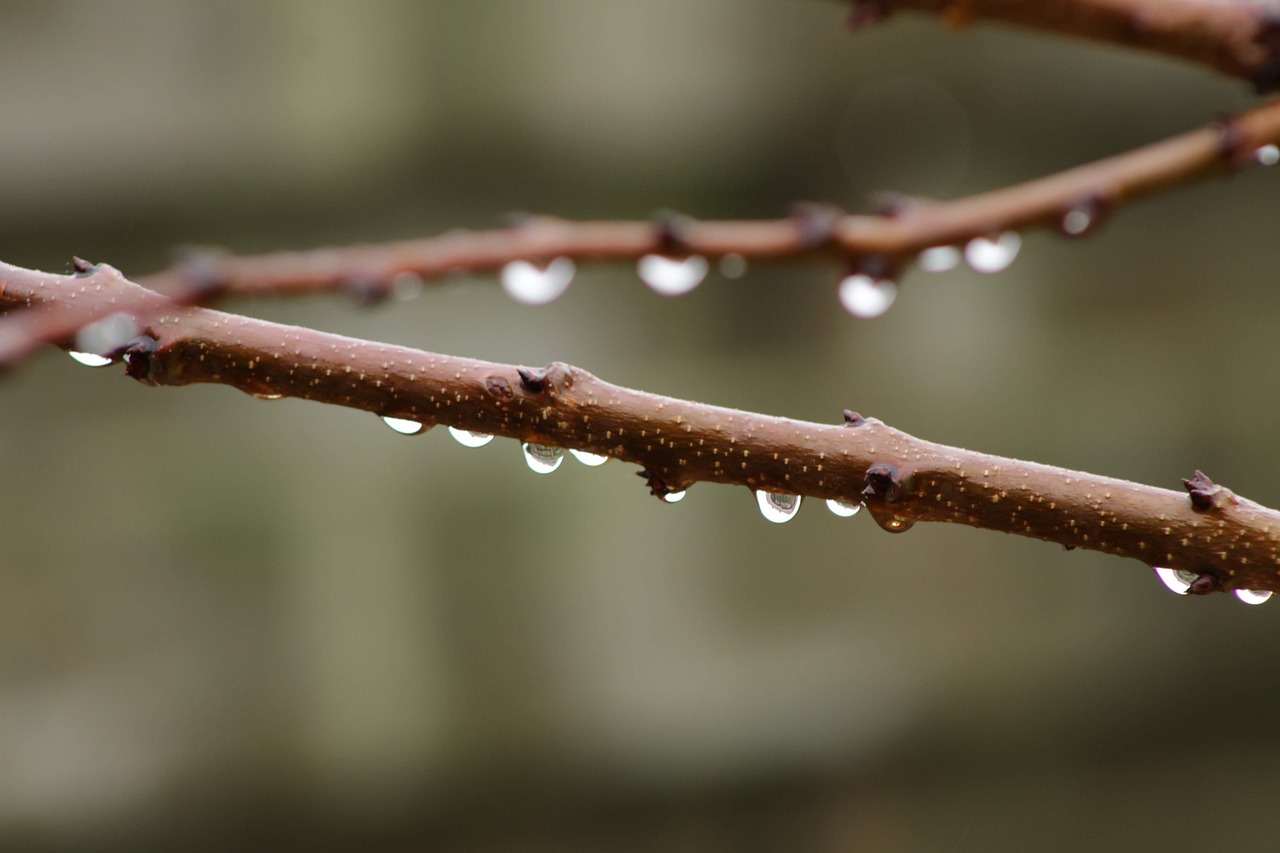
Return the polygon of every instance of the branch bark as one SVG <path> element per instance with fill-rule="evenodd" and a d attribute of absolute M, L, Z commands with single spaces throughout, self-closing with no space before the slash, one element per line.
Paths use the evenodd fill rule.
<path fill-rule="evenodd" d="M 899 9 L 936 14 L 951 26 L 964 26 L 976 20 L 992 20 L 1151 51 L 1205 65 L 1222 73 L 1249 81 L 1261 92 L 1280 86 L 1280 14 L 1274 4 L 1263 2 L 1224 2 L 1212 0 L 861 0 L 855 4 L 854 24 L 872 23 Z"/>
<path fill-rule="evenodd" d="M 542 444 L 584 450 L 640 465 L 652 493 L 661 495 L 703 482 L 729 483 L 782 494 L 864 503 L 881 528 L 900 533 L 920 521 L 959 523 L 1137 559 L 1146 564 L 1190 571 L 1201 577 L 1199 589 L 1280 589 L 1280 514 L 1197 477 L 1188 482 L 1191 494 L 935 444 L 846 411 L 843 425 L 818 424 L 711 406 L 620 387 L 561 362 L 537 369 L 429 353 L 197 308 L 178 308 L 104 265 L 82 277 L 61 277 L 0 264 L 0 306 L 33 305 L 71 299 L 152 316 L 136 339 L 120 348 L 129 375 L 150 385 L 227 384 L 257 395 L 282 395 L 355 408 L 430 425 L 441 424 Z"/>

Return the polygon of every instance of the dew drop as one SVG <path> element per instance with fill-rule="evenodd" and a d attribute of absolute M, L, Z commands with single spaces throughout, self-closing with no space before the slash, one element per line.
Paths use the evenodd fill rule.
<path fill-rule="evenodd" d="M 553 301 L 565 292 L 575 275 L 575 265 L 572 259 L 565 257 L 557 257 L 546 268 L 540 269 L 530 262 L 521 260 L 513 261 L 504 266 L 500 275 L 502 285 L 507 294 L 517 301 L 529 305 L 541 305 Z"/>
<path fill-rule="evenodd" d="M 1256 590 L 1238 589 L 1233 592 L 1239 600 L 1247 604 L 1254 605 L 1259 605 L 1264 603 L 1272 597 L 1273 593 L 1269 590 Z"/>
<path fill-rule="evenodd" d="M 836 499 L 828 499 L 826 502 L 828 509 L 834 514 L 840 517 L 851 517 L 855 515 L 861 510 L 861 503 L 853 503 Z"/>
<path fill-rule="evenodd" d="M 383 416 L 382 419 L 390 428 L 398 433 L 405 435 L 416 435 L 425 431 L 426 427 L 421 423 L 412 420 Z"/>
<path fill-rule="evenodd" d="M 73 351 L 69 351 L 68 353 L 72 359 L 83 365 L 93 367 L 102 367 L 112 364 L 112 359 L 92 353 Z"/>
<path fill-rule="evenodd" d="M 896 299 L 897 287 L 893 281 L 885 280 L 877 280 L 865 274 L 858 273 L 849 276 L 842 280 L 839 287 L 839 299 L 844 308 L 853 316 L 866 319 L 877 317 L 885 313 Z"/>
<path fill-rule="evenodd" d="M 765 519 L 775 523 L 784 523 L 796 515 L 801 504 L 801 496 L 768 492 L 758 489 L 755 493 L 760 510 Z"/>
<path fill-rule="evenodd" d="M 672 504 L 681 502 L 686 497 L 687 491 L 685 490 L 674 492 L 669 492 L 662 497 L 664 501 Z"/>
<path fill-rule="evenodd" d="M 1085 207 L 1075 207 L 1066 211 L 1060 220 L 1060 228 L 1063 233 L 1069 236 L 1081 236 L 1089 230 L 1093 223 L 1094 215 L 1092 211 Z"/>
<path fill-rule="evenodd" d="M 956 247 L 943 245 L 930 248 L 921 252 L 916 260 L 920 269 L 926 272 L 942 272 L 951 270 L 957 266 L 961 257 L 961 253 Z"/>
<path fill-rule="evenodd" d="M 914 526 L 916 520 L 899 516 L 891 516 L 881 522 L 881 527 L 888 532 L 897 533 L 905 532 Z"/>
<path fill-rule="evenodd" d="M 695 255 L 679 259 L 653 254 L 642 256 L 637 264 L 637 274 L 652 290 L 662 295 L 673 296 L 688 293 L 700 284 L 708 270 L 708 263 L 705 258 Z"/>
<path fill-rule="evenodd" d="M 537 473 L 546 474 L 553 472 L 561 465 L 566 451 L 563 448 L 527 442 L 523 446 L 526 461 L 531 470 Z"/>
<path fill-rule="evenodd" d="M 76 350 L 81 353 L 103 354 L 118 350 L 127 345 L 140 332 L 134 316 L 124 313 L 115 313 L 85 326 L 76 333 L 75 342 Z"/>
<path fill-rule="evenodd" d="M 466 447 L 473 448 L 483 447 L 492 441 L 494 437 L 492 434 L 464 430 L 449 426 L 448 429 L 449 434 L 459 443 Z"/>
<path fill-rule="evenodd" d="M 1280 147 L 1273 144 L 1268 144 L 1262 146 L 1255 150 L 1254 157 L 1255 162 L 1262 166 L 1273 166 L 1280 162 Z"/>
<path fill-rule="evenodd" d="M 1010 231 L 993 238 L 987 237 L 977 237 L 967 243 L 964 252 L 965 260 L 973 270 L 982 273 L 994 273 L 1006 269 L 1017 256 L 1021 243 L 1020 235 L 1016 232 Z"/>
<path fill-rule="evenodd" d="M 746 260 L 742 255 L 735 253 L 730 253 L 721 257 L 718 263 L 718 270 L 721 276 L 728 279 L 736 279 L 745 275 L 748 269 L 748 264 Z"/>
<path fill-rule="evenodd" d="M 252 396 L 256 399 L 263 401 L 275 401 L 284 399 L 285 394 L 275 393 L 253 393 Z"/>
<path fill-rule="evenodd" d="M 581 450 L 575 449 L 570 449 L 570 453 L 580 462 L 585 465 L 592 467 L 596 467 L 602 465 L 608 461 L 609 457 L 605 455 L 596 454 Z"/>
<path fill-rule="evenodd" d="M 390 283 L 392 295 L 397 301 L 406 302 L 414 300 L 423 292 L 425 285 L 421 276 L 412 272 L 404 271 L 393 276 Z"/>
<path fill-rule="evenodd" d="M 1199 575 L 1195 572 L 1186 570 L 1178 570 L 1161 567 L 1153 567 L 1156 574 L 1163 584 L 1174 593 L 1185 596 Z"/>

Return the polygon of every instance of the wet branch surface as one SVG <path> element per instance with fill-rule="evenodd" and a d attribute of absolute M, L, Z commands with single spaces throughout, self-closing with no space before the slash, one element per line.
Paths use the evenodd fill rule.
<path fill-rule="evenodd" d="M 1237 496 L 1200 475 L 1188 481 L 1186 493 L 950 447 L 918 439 L 873 419 L 845 411 L 843 425 L 818 424 L 706 405 L 623 388 L 561 362 L 537 369 L 430 353 L 239 316 L 203 308 L 177 307 L 104 265 L 78 277 L 57 276 L 0 264 L 0 307 L 32 306 L 69 300 L 153 317 L 117 352 L 130 376 L 151 386 L 223 383 L 253 394 L 288 396 L 548 445 L 585 450 L 639 465 L 651 491 L 659 496 L 703 482 L 729 483 L 772 492 L 864 503 L 882 529 L 900 533 L 921 520 L 965 524 L 1138 559 L 1146 563 L 1200 574 L 1199 590 L 1280 589 L 1280 513 Z"/>
<path fill-rule="evenodd" d="M 896 11 L 908 10 L 935 14 L 950 26 L 961 27 L 980 20 L 992 20 L 1149 51 L 1205 65 L 1227 75 L 1247 80 L 1260 91 L 1274 90 L 1280 83 L 1280 9 L 1268 2 L 1223 2 L 1219 0 L 861 0 L 855 3 L 850 22 L 856 27 L 877 23 Z"/>

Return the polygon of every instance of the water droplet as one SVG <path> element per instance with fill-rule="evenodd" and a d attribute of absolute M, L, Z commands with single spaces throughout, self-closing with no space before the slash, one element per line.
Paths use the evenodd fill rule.
<path fill-rule="evenodd" d="M 967 263 L 975 271 L 982 273 L 994 273 L 1006 269 L 1017 256 L 1021 243 L 1020 234 L 1010 230 L 994 238 L 982 237 L 975 238 L 965 245 L 964 255 Z"/>
<path fill-rule="evenodd" d="M 687 489 L 675 492 L 669 492 L 662 497 L 664 501 L 671 504 L 678 503 L 686 497 Z"/>
<path fill-rule="evenodd" d="M 278 393 L 253 393 L 252 396 L 256 399 L 263 401 L 275 401 L 283 399 L 285 395 Z"/>
<path fill-rule="evenodd" d="M 728 279 L 734 279 L 742 277 L 748 271 L 748 264 L 746 260 L 742 255 L 735 253 L 731 253 L 723 256 L 719 261 L 718 266 L 718 270 L 721 276 Z"/>
<path fill-rule="evenodd" d="M 523 446 L 526 461 L 531 470 L 537 473 L 546 474 L 553 472 L 561 465 L 566 451 L 563 448 L 527 442 Z"/>
<path fill-rule="evenodd" d="M 492 441 L 494 437 L 492 434 L 464 430 L 449 426 L 448 431 L 453 438 L 459 443 L 466 447 L 473 448 L 483 447 Z"/>
<path fill-rule="evenodd" d="M 861 508 L 861 504 L 844 501 L 836 499 L 828 499 L 826 502 L 828 509 L 834 514 L 840 517 L 851 517 L 857 514 Z"/>
<path fill-rule="evenodd" d="M 708 264 L 705 258 L 696 255 L 681 259 L 652 254 L 643 256 L 637 263 L 637 272 L 640 278 L 654 291 L 662 295 L 673 296 L 685 294 L 695 288 L 704 278 L 708 270 Z"/>
<path fill-rule="evenodd" d="M 113 361 L 109 358 L 92 353 L 73 351 L 67 352 L 74 360 L 83 365 L 93 367 L 100 367 L 110 365 Z"/>
<path fill-rule="evenodd" d="M 416 421 L 386 416 L 381 418 L 389 427 L 398 433 L 405 435 L 415 435 L 423 432 L 427 429 L 423 424 Z"/>
<path fill-rule="evenodd" d="M 768 492 L 758 489 L 755 493 L 761 513 L 768 520 L 775 523 L 783 523 L 795 516 L 801 504 L 801 496 Z"/>
<path fill-rule="evenodd" d="M 1273 166 L 1280 162 L 1280 147 L 1273 144 L 1268 144 L 1262 146 L 1255 150 L 1254 155 L 1255 162 L 1262 166 Z"/>
<path fill-rule="evenodd" d="M 76 333 L 75 344 L 78 352 L 98 354 L 109 353 L 120 349 L 125 346 L 138 335 L 139 329 L 134 317 L 125 313 L 115 313 L 85 326 Z"/>
<path fill-rule="evenodd" d="M 1060 228 L 1063 233 L 1069 236 L 1080 236 L 1086 233 L 1093 224 L 1094 214 L 1091 209 L 1082 206 L 1069 209 L 1063 215 L 1060 222 Z"/>
<path fill-rule="evenodd" d="M 961 257 L 961 253 L 956 247 L 943 245 L 930 248 L 921 252 L 916 260 L 920 269 L 926 272 L 942 272 L 950 270 L 957 266 Z"/>
<path fill-rule="evenodd" d="M 842 280 L 839 287 L 839 299 L 844 308 L 853 316 L 866 319 L 877 317 L 886 312 L 896 299 L 897 287 L 893 281 L 885 280 L 877 280 L 865 274 L 858 273 L 849 276 Z"/>
<path fill-rule="evenodd" d="M 1179 595 L 1185 595 L 1199 576 L 1196 572 L 1185 570 L 1177 570 L 1161 567 L 1153 567 L 1157 576 L 1168 589 Z"/>
<path fill-rule="evenodd" d="M 575 449 L 570 449 L 570 453 L 580 462 L 585 465 L 592 467 L 600 466 L 609 461 L 609 457 L 605 455 L 596 454 L 581 450 Z"/>
<path fill-rule="evenodd" d="M 557 257 L 543 270 L 529 262 L 521 260 L 513 261 L 504 266 L 500 275 L 502 285 L 507 294 L 517 301 L 529 305 L 539 305 L 549 303 L 562 295 L 572 281 L 575 273 L 575 265 L 572 259 L 565 257 Z"/>
<path fill-rule="evenodd" d="M 421 276 L 415 273 L 404 271 L 393 276 L 391 280 L 391 289 L 393 297 L 399 302 L 408 302 L 417 298 L 424 289 L 425 285 Z"/>
<path fill-rule="evenodd" d="M 916 520 L 899 516 L 891 516 L 881 521 L 881 526 L 885 531 L 896 533 L 904 532 L 912 528 Z"/>
<path fill-rule="evenodd" d="M 1256 590 L 1238 589 L 1233 592 L 1239 600 L 1247 604 L 1254 605 L 1259 605 L 1264 603 L 1272 597 L 1273 593 L 1269 590 Z"/>

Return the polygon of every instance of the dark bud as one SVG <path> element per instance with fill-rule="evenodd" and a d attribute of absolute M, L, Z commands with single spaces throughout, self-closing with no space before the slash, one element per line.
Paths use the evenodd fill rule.
<path fill-rule="evenodd" d="M 864 417 L 858 413 L 851 410 L 845 409 L 843 413 L 845 426 L 852 427 L 862 426 L 866 421 Z"/>
<path fill-rule="evenodd" d="M 834 241 L 836 228 L 845 211 L 835 205 L 817 202 L 801 201 L 790 205 L 790 218 L 796 222 L 799 232 L 799 238 L 802 246 L 808 249 L 815 249 L 823 247 Z"/>
<path fill-rule="evenodd" d="M 1222 592 L 1223 588 L 1217 577 L 1209 574 L 1200 574 L 1191 584 L 1187 591 L 1187 595 L 1205 595 L 1217 592 Z"/>
<path fill-rule="evenodd" d="M 386 300 L 390 294 L 390 287 L 388 282 L 384 277 L 354 277 L 345 281 L 340 286 L 341 292 L 357 304 L 363 307 L 373 306 Z"/>
<path fill-rule="evenodd" d="M 881 2 L 874 0 L 855 0 L 847 20 L 847 25 L 850 30 L 857 31 L 882 22 L 888 15 L 888 11 Z"/>
<path fill-rule="evenodd" d="M 688 216 L 667 210 L 659 212 L 655 217 L 654 223 L 658 244 L 659 252 L 670 255 L 679 255 L 688 252 L 688 236 L 693 220 Z"/>
<path fill-rule="evenodd" d="M 1068 551 L 1072 551 L 1077 549 L 1077 545 L 1065 544 L 1063 546 L 1064 550 Z"/>
<path fill-rule="evenodd" d="M 1222 506 L 1230 497 L 1230 491 L 1210 480 L 1203 472 L 1196 470 L 1191 478 L 1181 480 L 1189 493 L 1189 497 L 1193 508 L 1202 512 L 1213 508 Z"/>
<path fill-rule="evenodd" d="M 151 376 L 152 357 L 159 347 L 159 342 L 154 338 L 148 335 L 142 335 L 133 339 L 123 353 L 122 358 L 126 365 L 125 372 L 126 376 L 151 384 L 155 384 Z"/>
<path fill-rule="evenodd" d="M 663 499 L 666 495 L 680 490 L 672 488 L 660 477 L 655 474 L 650 473 L 647 469 L 641 469 L 635 473 L 645 479 L 651 495 Z"/>
<path fill-rule="evenodd" d="M 76 277 L 87 277 L 93 275 L 98 269 L 97 265 L 91 263 L 79 257 L 72 257 L 72 264 L 73 270 Z"/>
<path fill-rule="evenodd" d="M 1216 121 L 1213 126 L 1218 139 L 1218 156 L 1233 169 L 1241 168 L 1249 163 L 1253 153 L 1246 144 L 1245 136 L 1235 116 L 1223 116 Z"/>
<path fill-rule="evenodd" d="M 887 463 L 875 463 L 867 469 L 862 492 L 863 497 L 869 500 L 880 499 L 887 503 L 896 502 L 902 495 L 902 484 L 895 467 Z"/>
<path fill-rule="evenodd" d="M 887 256 L 878 254 L 864 256 L 851 265 L 849 275 L 863 274 L 877 281 L 893 280 L 897 278 L 897 270 L 895 265 Z"/>
<path fill-rule="evenodd" d="M 531 393 L 540 394 L 547 390 L 547 369 L 532 369 L 520 367 L 517 370 L 524 388 Z"/>
<path fill-rule="evenodd" d="M 170 294 L 179 300 L 197 303 L 205 301 L 225 289 L 227 282 L 223 269 L 223 263 L 227 252 L 217 248 L 188 246 L 178 250 L 175 264 L 186 293 Z"/>
<path fill-rule="evenodd" d="M 922 206 L 926 200 L 895 191 L 878 191 L 871 194 L 870 199 L 872 209 L 875 215 L 885 218 L 896 218 Z"/>

